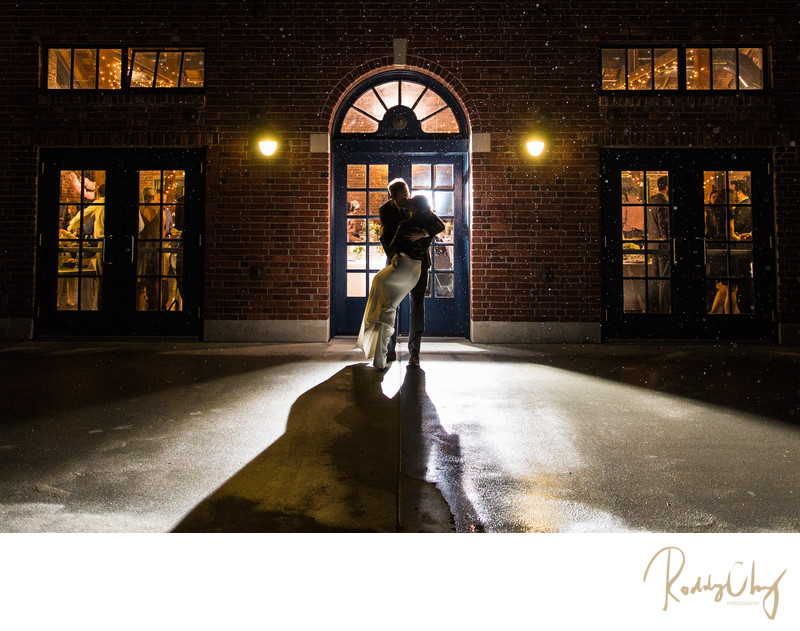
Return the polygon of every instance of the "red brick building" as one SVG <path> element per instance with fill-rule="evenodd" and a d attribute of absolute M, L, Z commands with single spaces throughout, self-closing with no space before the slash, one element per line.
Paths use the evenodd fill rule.
<path fill-rule="evenodd" d="M 0 47 L 3 117 L 0 320 L 3 338 L 12 339 L 58 335 L 182 335 L 210 340 L 319 341 L 355 332 L 371 276 L 384 265 L 374 216 L 390 178 L 403 176 L 416 192 L 428 195 L 449 229 L 434 245 L 426 316 L 429 333 L 467 337 L 476 342 L 595 341 L 614 339 L 759 339 L 795 343 L 800 337 L 800 226 L 798 140 L 800 37 L 797 2 L 588 2 L 192 2 L 4 2 Z M 271 157 L 258 151 L 263 139 L 278 143 Z M 535 139 L 545 143 L 536 158 L 526 148 Z"/>

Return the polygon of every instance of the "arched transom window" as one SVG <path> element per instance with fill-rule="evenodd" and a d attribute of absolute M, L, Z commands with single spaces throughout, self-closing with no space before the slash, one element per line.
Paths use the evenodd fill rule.
<path fill-rule="evenodd" d="M 435 134 L 458 134 L 461 130 L 452 109 L 439 94 L 430 87 L 414 81 L 404 80 L 393 80 L 370 87 L 354 101 L 343 117 L 340 129 L 340 134 L 368 134 L 378 132 L 382 125 L 400 131 L 415 123 L 419 125 L 421 132 Z"/>

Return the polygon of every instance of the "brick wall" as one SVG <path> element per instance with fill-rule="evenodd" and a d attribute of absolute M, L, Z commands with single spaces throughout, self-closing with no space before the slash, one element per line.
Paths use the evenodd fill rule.
<path fill-rule="evenodd" d="M 6 132 L 0 135 L 0 177 L 3 181 L 0 317 L 32 317 L 36 221 L 36 161 L 39 146 L 207 146 L 205 317 L 219 319 L 323 320 L 329 318 L 330 190 L 328 155 L 309 152 L 309 134 L 327 132 L 338 100 L 353 83 L 369 72 L 391 67 L 393 37 L 408 38 L 408 64 L 439 77 L 463 102 L 474 132 L 491 133 L 493 151 L 472 156 L 471 316 L 473 320 L 599 322 L 601 306 L 598 146 L 771 147 L 775 150 L 776 218 L 779 253 L 779 309 L 784 322 L 800 322 L 798 166 L 797 148 L 800 95 L 797 2 L 571 2 L 282 2 L 72 2 L 62 2 L 4 3 L 0 11 L 1 104 Z M 744 96 L 598 96 L 598 44 L 606 42 L 659 43 L 696 41 L 770 44 L 773 55 L 775 93 Z M 50 44 L 198 44 L 206 46 L 206 92 L 205 96 L 46 94 L 39 92 L 41 45 Z M 249 138 L 259 115 L 280 131 L 285 144 L 278 159 L 268 162 L 254 155 Z M 527 129 L 544 125 L 551 134 L 552 148 L 544 159 L 534 162 L 521 151 Z M 181 116 L 188 105 L 201 110 L 200 120 L 191 124 Z M 252 265 L 265 265 L 268 275 L 255 281 L 248 275 Z M 542 268 L 553 269 L 552 283 L 539 280 Z"/>

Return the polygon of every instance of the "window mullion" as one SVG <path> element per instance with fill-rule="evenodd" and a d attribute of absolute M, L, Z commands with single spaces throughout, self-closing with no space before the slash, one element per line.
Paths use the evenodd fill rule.
<path fill-rule="evenodd" d="M 130 74 L 132 71 L 132 59 L 129 58 L 130 52 L 129 47 L 123 47 L 121 50 L 121 60 L 122 68 L 121 66 L 122 82 L 122 90 L 128 90 L 130 87 Z"/>
<path fill-rule="evenodd" d="M 369 113 L 361 109 L 354 105 L 353 104 L 352 109 L 353 109 L 373 120 L 378 123 L 382 122 L 381 121 L 377 119 Z"/>
<path fill-rule="evenodd" d="M 156 54 L 154 66 L 154 71 L 153 82 L 151 88 L 155 89 L 156 88 L 159 63 L 160 51 L 156 51 Z"/>
<path fill-rule="evenodd" d="M 445 106 L 435 111 L 424 118 L 419 120 L 420 124 L 421 123 L 437 115 L 443 111 L 449 109 L 449 105 L 445 105 Z"/>
<path fill-rule="evenodd" d="M 740 68 L 739 64 L 740 58 L 739 48 L 738 46 L 734 49 L 735 51 L 736 75 L 736 88 L 737 92 L 741 90 L 740 72 Z"/>
<path fill-rule="evenodd" d="M 178 83 L 177 87 L 180 88 L 182 87 L 182 75 L 184 62 L 186 51 L 182 51 L 181 54 L 179 69 L 178 78 Z"/>
<path fill-rule="evenodd" d="M 425 86 L 424 90 L 423 90 L 415 101 L 411 108 L 412 112 L 420 102 L 421 100 L 428 90 L 428 86 Z"/>
<path fill-rule="evenodd" d="M 655 82 L 655 48 L 651 46 L 650 50 L 651 54 L 651 85 L 650 90 L 655 91 L 658 89 Z"/>
<path fill-rule="evenodd" d="M 624 62 L 625 84 L 625 88 L 626 92 L 630 90 L 629 79 L 629 69 L 628 65 L 629 55 L 629 48 L 625 46 L 624 51 Z"/>
<path fill-rule="evenodd" d="M 384 108 L 385 111 L 388 111 L 389 108 L 388 108 L 383 100 L 380 95 L 374 87 L 373 86 L 372 90 L 375 95 L 380 103 Z"/>

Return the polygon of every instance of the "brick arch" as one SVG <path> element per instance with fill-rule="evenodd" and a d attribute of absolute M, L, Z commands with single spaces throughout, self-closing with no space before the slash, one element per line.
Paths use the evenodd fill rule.
<path fill-rule="evenodd" d="M 398 70 L 408 70 L 418 72 L 434 79 L 453 94 L 462 109 L 466 118 L 470 134 L 480 130 L 480 124 L 478 110 L 468 92 L 454 75 L 441 66 L 423 58 L 413 55 L 407 55 L 407 64 L 401 66 L 394 64 L 393 57 L 387 56 L 371 60 L 357 67 L 343 77 L 329 94 L 320 112 L 320 121 L 327 121 L 327 128 L 329 133 L 333 132 L 332 126 L 334 117 L 344 98 L 354 86 L 377 74 Z"/>

